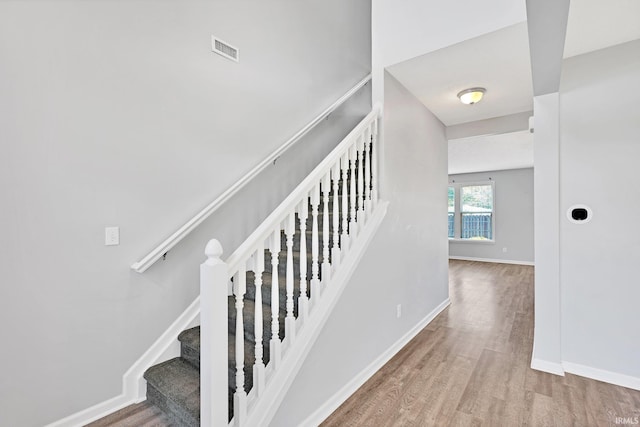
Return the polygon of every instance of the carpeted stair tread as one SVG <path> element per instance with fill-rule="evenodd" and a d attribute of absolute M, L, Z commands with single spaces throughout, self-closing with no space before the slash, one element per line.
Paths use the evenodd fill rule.
<path fill-rule="evenodd" d="M 181 357 L 192 365 L 198 370 L 200 367 L 200 327 L 196 326 L 180 333 L 178 337 L 181 347 Z"/>
<path fill-rule="evenodd" d="M 178 335 L 178 339 L 181 343 L 198 352 L 200 352 L 200 328 L 201 327 L 198 326 L 185 330 Z"/>
<path fill-rule="evenodd" d="M 182 358 L 174 358 L 149 368 L 143 376 L 147 381 L 147 400 L 159 407 L 178 425 L 193 427 L 200 426 L 200 378 L 199 371 L 193 366 Z"/>

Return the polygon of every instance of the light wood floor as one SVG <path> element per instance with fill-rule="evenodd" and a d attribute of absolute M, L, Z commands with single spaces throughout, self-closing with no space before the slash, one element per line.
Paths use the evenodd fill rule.
<path fill-rule="evenodd" d="M 564 378 L 530 369 L 533 332 L 533 267 L 451 260 L 450 265 L 450 290 L 451 306 L 444 311 L 324 422 L 322 426 L 542 426 L 614 426 L 623 424 L 617 417 L 640 417 L 640 392 L 568 374 Z"/>
<path fill-rule="evenodd" d="M 164 414 L 156 407 L 145 402 L 132 405 L 87 425 L 86 427 L 171 427 L 172 425 Z"/>

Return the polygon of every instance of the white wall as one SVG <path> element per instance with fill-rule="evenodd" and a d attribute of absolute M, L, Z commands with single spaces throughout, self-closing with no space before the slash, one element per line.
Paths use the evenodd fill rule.
<path fill-rule="evenodd" d="M 271 425 L 280 427 L 297 426 L 416 325 L 448 297 L 448 274 L 446 221 L 446 185 L 447 145 L 444 126 L 412 95 L 391 76 L 386 73 L 384 127 L 385 131 L 384 174 L 382 197 L 390 202 L 387 215 L 321 334 L 284 400 Z M 402 304 L 402 318 L 396 319 L 396 304 Z"/>
<path fill-rule="evenodd" d="M 562 323 L 562 349 L 563 361 L 635 378 L 635 387 L 640 388 L 640 312 L 640 279 L 638 273 L 638 261 L 640 257 L 640 241 L 636 234 L 640 208 L 640 194 L 637 181 L 638 161 L 640 157 L 640 110 L 636 101 L 640 96 L 640 40 L 565 60 L 560 94 L 561 133 L 560 156 L 560 237 Z M 566 219 L 565 212 L 571 205 L 587 204 L 593 211 L 592 220 L 585 224 L 573 224 Z"/>
<path fill-rule="evenodd" d="M 494 205 L 495 222 L 494 243 L 455 241 L 449 240 L 449 255 L 455 257 L 530 263 L 534 262 L 533 227 L 534 222 L 533 211 L 533 168 L 449 175 L 449 181 L 458 184 L 484 182 L 493 181 L 495 186 Z"/>
<path fill-rule="evenodd" d="M 2 198 L 0 221 L 5 230 L 0 247 L 0 339 L 4 344 L 0 357 L 0 425 L 43 425 L 120 394 L 122 374 L 196 296 L 198 267 L 207 238 L 219 237 L 228 254 L 284 194 L 368 109 L 371 101 L 365 89 L 352 104 L 323 123 L 318 131 L 268 171 L 159 263 L 141 276 L 128 267 L 365 76 L 370 70 L 370 5 L 368 1 L 290 2 L 285 0 L 228 2 L 186 0 L 0 1 L 0 194 Z M 211 52 L 211 33 L 240 48 L 239 65 Z M 104 226 L 121 226 L 121 245 L 104 247 Z"/>

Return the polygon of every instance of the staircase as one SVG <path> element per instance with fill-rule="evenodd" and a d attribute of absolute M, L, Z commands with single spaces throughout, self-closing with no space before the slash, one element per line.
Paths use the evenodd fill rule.
<path fill-rule="evenodd" d="M 178 426 L 200 426 L 200 325 L 183 331 L 178 337 L 182 355 L 149 368 L 143 376 L 147 381 L 147 401 L 159 407 Z M 254 319 L 256 299 L 255 272 L 246 272 L 247 292 L 244 299 L 243 315 L 246 325 L 244 332 L 244 346 L 245 352 L 244 365 L 245 389 L 248 394 L 253 386 L 252 366 L 255 362 L 255 344 Z M 229 422 L 233 417 L 233 395 L 236 389 L 235 348 L 236 321 L 235 298 L 229 295 L 228 300 L 229 319 L 228 324 L 229 361 L 228 366 L 229 400 Z M 272 287 L 272 263 L 270 250 L 264 250 L 265 270 L 262 274 L 262 297 L 263 325 L 271 325 L 272 315 L 270 302 Z M 306 277 L 312 277 L 312 253 L 300 254 L 300 240 L 294 238 L 293 250 L 294 270 L 294 317 L 298 317 L 298 299 L 301 293 L 300 282 L 300 256 L 306 256 L 307 273 Z M 283 280 L 278 286 L 279 302 L 278 322 L 279 326 L 278 337 L 282 341 L 285 337 L 284 321 L 286 314 L 286 284 Z M 263 328 L 262 341 L 265 366 L 270 362 L 269 344 L 272 334 L 271 328 Z M 308 217 L 306 223 L 306 240 L 312 241 L 312 218 Z M 286 263 L 278 261 L 279 277 L 286 277 Z M 319 206 L 318 222 L 323 223 L 324 201 Z M 333 218 L 333 195 L 328 203 L 329 219 Z M 286 247 L 286 233 L 281 231 L 281 247 Z M 300 236 L 299 218 L 297 214 L 295 236 Z M 322 230 L 318 230 L 319 241 L 323 240 Z M 333 245 L 333 237 L 329 236 L 329 243 Z M 309 205 L 309 212 L 313 208 Z"/>
<path fill-rule="evenodd" d="M 147 403 L 161 409 L 173 425 L 215 427 L 268 425 L 275 413 L 385 214 L 388 203 L 378 200 L 377 155 L 377 134 L 380 109 L 375 107 L 298 186 L 226 260 L 221 260 L 222 246 L 213 238 L 204 252 L 208 259 L 201 265 L 200 295 L 124 376 L 124 399 L 142 399 L 146 388 Z M 176 339 L 180 344 L 180 356 L 171 358 L 177 354 Z"/>

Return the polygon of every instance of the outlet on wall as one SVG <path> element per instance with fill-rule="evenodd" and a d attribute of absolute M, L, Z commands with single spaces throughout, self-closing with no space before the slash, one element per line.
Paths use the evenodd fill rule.
<path fill-rule="evenodd" d="M 397 307 L 396 314 L 397 318 L 400 318 L 401 316 L 401 304 L 398 304 Z"/>
<path fill-rule="evenodd" d="M 503 253 L 506 253 L 507 251 L 507 247 L 503 247 L 502 249 Z"/>
<path fill-rule="evenodd" d="M 119 245 L 119 227 L 106 227 L 105 230 L 105 245 L 109 246 L 112 245 Z"/>

